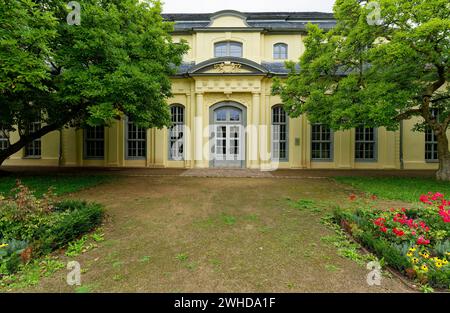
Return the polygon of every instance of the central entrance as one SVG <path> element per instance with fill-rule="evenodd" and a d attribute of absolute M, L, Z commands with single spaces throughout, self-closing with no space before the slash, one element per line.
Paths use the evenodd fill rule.
<path fill-rule="evenodd" d="M 246 111 L 244 106 L 234 102 L 222 102 L 211 107 L 210 112 L 210 140 L 211 155 L 210 158 L 210 167 L 221 168 L 241 168 L 245 167 L 245 139 Z"/>

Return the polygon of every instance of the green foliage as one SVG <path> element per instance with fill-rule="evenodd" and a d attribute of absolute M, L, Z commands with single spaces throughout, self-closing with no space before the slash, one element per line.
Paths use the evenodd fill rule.
<path fill-rule="evenodd" d="M 181 253 L 177 255 L 176 258 L 178 261 L 183 262 L 187 261 L 189 257 L 186 253 Z"/>
<path fill-rule="evenodd" d="M 84 189 L 93 187 L 113 179 L 114 177 L 97 175 L 55 175 L 51 176 L 20 176 L 20 181 L 29 188 L 34 191 L 35 196 L 40 197 L 44 194 L 47 193 L 49 188 L 52 187 L 52 192 L 57 195 L 62 195 L 79 191 Z M 16 184 L 17 177 L 7 176 L 0 178 L 0 194 L 6 195 L 10 195 L 10 191 Z"/>
<path fill-rule="evenodd" d="M 17 1 L 0 0 L 0 6 L 0 99 L 0 127 L 9 130 L 19 130 L 20 141 L 0 153 L 0 165 L 4 158 L 17 151 L 27 143 L 49 132 L 66 126 L 107 125 L 124 113 L 142 127 L 162 127 L 170 125 L 170 114 L 166 101 L 171 95 L 171 77 L 188 48 L 184 41 L 173 43 L 170 33 L 173 29 L 173 23 L 163 21 L 160 2 L 156 0 L 143 1 L 135 0 L 112 0 L 108 1 L 86 0 L 82 2 L 81 25 L 68 25 L 67 16 L 70 11 L 65 0 L 47 0 L 38 2 L 29 0 Z M 40 117 L 44 125 L 40 131 L 28 133 L 30 123 Z"/>
<path fill-rule="evenodd" d="M 450 289 L 450 268 L 448 260 L 450 255 L 450 241 L 448 240 L 449 226 L 440 215 L 440 210 L 436 205 L 444 201 L 443 196 L 438 193 L 428 198 L 436 198 L 435 203 L 431 202 L 427 206 L 411 209 L 391 209 L 387 210 L 362 208 L 355 210 L 348 210 L 336 209 L 333 214 L 336 226 L 340 225 L 360 243 L 379 257 L 388 265 L 416 280 L 423 285 L 428 284 L 436 288 Z M 423 202 L 428 199 L 423 197 Z"/>
<path fill-rule="evenodd" d="M 0 290 L 3 288 L 7 288 L 9 290 L 24 288 L 35 285 L 38 283 L 41 278 L 50 276 L 51 275 L 58 270 L 64 268 L 65 264 L 56 257 L 47 256 L 42 259 L 33 260 L 29 263 L 20 265 L 20 271 L 14 274 L 8 275 L 1 277 L 0 282 Z"/>
<path fill-rule="evenodd" d="M 13 239 L 2 243 L 0 240 L 0 276 L 9 274 L 13 273 L 18 270 L 21 263 L 21 257 L 20 259 L 21 253 L 28 247 L 28 243 L 24 241 L 15 240 Z"/>
<path fill-rule="evenodd" d="M 28 242 L 33 256 L 44 255 L 56 249 L 61 248 L 86 233 L 87 233 L 100 224 L 103 216 L 103 207 L 98 204 L 79 201 L 65 201 L 59 202 L 55 201 L 50 193 L 45 194 L 42 199 L 36 198 L 33 193 L 25 186 L 18 182 L 10 197 L 0 199 L 0 232 L 4 240 L 12 242 L 19 240 Z M 75 255 L 82 244 L 75 242 L 70 245 L 69 250 L 71 255 Z M 97 233 L 94 237 L 99 240 L 103 234 Z"/>
<path fill-rule="evenodd" d="M 399 129 L 399 121 L 416 116 L 420 117 L 415 129 L 422 130 L 427 126 L 434 130 L 439 139 L 439 149 L 446 152 L 441 156 L 450 159 L 446 134 L 450 121 L 450 86 L 449 82 L 450 64 L 450 7 L 447 0 L 377 0 L 381 14 L 377 24 L 368 23 L 367 18 L 374 12 L 368 6 L 369 1 L 365 2 L 353 0 L 337 0 L 333 9 L 338 24 L 329 32 L 322 31 L 317 25 L 308 25 L 308 36 L 305 40 L 306 51 L 300 58 L 300 73 L 294 63 L 288 63 L 290 73 L 287 79 L 276 79 L 273 88 L 273 93 L 281 96 L 286 110 L 293 118 L 306 113 L 311 123 L 325 123 L 335 130 L 348 129 L 362 125 L 369 127 L 385 126 L 389 130 Z M 433 108 L 439 110 L 439 120 L 433 117 L 431 112 Z"/>

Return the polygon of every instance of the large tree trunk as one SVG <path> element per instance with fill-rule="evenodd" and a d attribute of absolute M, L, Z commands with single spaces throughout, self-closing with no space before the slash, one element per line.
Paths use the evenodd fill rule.
<path fill-rule="evenodd" d="M 439 169 L 436 174 L 436 178 L 439 180 L 446 181 L 450 181 L 450 159 L 449 142 L 447 136 L 445 132 L 437 134 L 438 146 Z"/>

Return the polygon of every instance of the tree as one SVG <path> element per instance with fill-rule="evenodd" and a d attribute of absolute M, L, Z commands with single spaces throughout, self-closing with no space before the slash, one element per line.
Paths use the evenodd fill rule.
<path fill-rule="evenodd" d="M 380 0 L 376 2 L 379 6 L 379 12 L 375 4 L 354 0 L 336 0 L 334 10 L 337 26 L 327 33 L 312 25 L 308 25 L 308 35 L 305 41 L 306 51 L 300 59 L 300 72 L 293 63 L 289 63 L 290 74 L 286 80 L 277 80 L 273 87 L 273 93 L 281 96 L 286 110 L 293 117 L 306 113 L 311 122 L 326 123 L 333 129 L 347 129 L 363 125 L 370 127 L 385 126 L 389 131 L 398 129 L 402 120 L 419 117 L 420 122 L 415 125 L 414 130 L 423 131 L 427 128 L 431 128 L 437 136 L 439 157 L 439 169 L 436 177 L 441 180 L 450 180 L 450 155 L 448 138 L 446 132 L 450 122 L 449 58 L 450 46 L 450 7 L 447 0 Z M 378 12 L 380 18 L 374 19 Z"/>
<path fill-rule="evenodd" d="M 170 124 L 170 113 L 165 99 L 171 96 L 171 77 L 187 49 L 185 42 L 173 43 L 170 33 L 173 29 L 173 24 L 164 21 L 161 15 L 161 3 L 156 0 L 142 2 L 138 0 L 81 0 L 80 25 L 68 22 L 67 16 L 73 8 L 67 7 L 67 0 L 0 0 L 0 101 L 0 131 L 6 132 L 17 131 L 21 139 L 0 152 L 0 166 L 6 158 L 20 150 L 28 143 L 52 131 L 67 127 L 81 127 L 87 125 L 106 125 L 124 113 L 142 127 L 163 127 Z M 43 126 L 38 130 L 34 130 L 29 126 L 39 118 Z"/>

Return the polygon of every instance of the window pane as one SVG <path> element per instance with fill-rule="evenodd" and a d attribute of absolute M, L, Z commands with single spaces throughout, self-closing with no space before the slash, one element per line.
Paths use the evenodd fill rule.
<path fill-rule="evenodd" d="M 104 126 L 95 126 L 93 127 L 89 127 L 85 129 L 85 157 L 87 158 L 104 159 Z"/>
<path fill-rule="evenodd" d="M 171 107 L 172 122 L 172 126 L 169 130 L 169 159 L 178 161 L 183 160 L 184 156 L 184 107 L 179 105 L 175 105 Z"/>
<path fill-rule="evenodd" d="M 288 138 L 287 115 L 282 106 L 277 106 L 272 109 L 272 160 L 281 160 L 286 161 L 288 157 Z"/>
<path fill-rule="evenodd" d="M 146 136 L 147 130 L 144 128 L 136 126 L 130 119 L 127 123 L 127 158 L 145 159 L 146 155 Z"/>
<path fill-rule="evenodd" d="M 237 57 L 241 57 L 243 56 L 243 52 L 242 43 L 236 42 L 219 42 L 221 43 L 216 43 L 214 49 L 214 53 L 215 57 L 224 57 L 228 56 Z"/>
<path fill-rule="evenodd" d="M 375 154 L 376 148 L 375 132 L 375 128 L 366 128 L 363 124 L 362 126 L 355 128 L 355 160 L 375 160 L 376 158 Z"/>
<path fill-rule="evenodd" d="M 311 128 L 312 133 L 311 134 L 311 158 L 314 160 L 330 160 L 332 157 L 332 131 L 328 126 L 320 124 L 313 124 Z"/>

